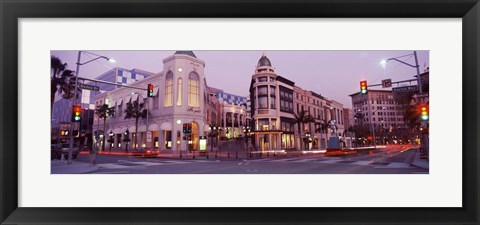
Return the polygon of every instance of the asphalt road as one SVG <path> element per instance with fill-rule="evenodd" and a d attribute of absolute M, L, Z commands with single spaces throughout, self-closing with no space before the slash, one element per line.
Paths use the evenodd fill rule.
<path fill-rule="evenodd" d="M 211 157 L 208 159 L 196 157 L 196 159 L 162 158 L 142 158 L 130 156 L 98 155 L 96 163 L 100 168 L 92 173 L 101 174 L 423 174 L 428 173 L 427 169 L 411 166 L 410 162 L 415 154 L 415 150 L 401 149 L 389 149 L 373 153 L 368 153 L 337 157 L 327 157 L 322 154 L 305 154 L 305 155 L 266 157 L 250 159 L 222 158 L 217 158 Z M 89 162 L 88 155 L 79 155 L 78 161 Z"/>

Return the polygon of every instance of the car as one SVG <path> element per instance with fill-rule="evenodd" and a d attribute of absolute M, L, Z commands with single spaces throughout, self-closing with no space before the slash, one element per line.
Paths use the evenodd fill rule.
<path fill-rule="evenodd" d="M 149 149 L 139 148 L 137 151 L 133 152 L 134 156 L 145 157 L 156 157 L 159 153 L 159 151 L 154 149 Z"/>

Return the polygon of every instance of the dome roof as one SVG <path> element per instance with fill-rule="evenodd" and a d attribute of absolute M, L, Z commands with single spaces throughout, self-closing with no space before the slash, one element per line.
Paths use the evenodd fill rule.
<path fill-rule="evenodd" d="M 266 66 L 272 67 L 270 60 L 267 58 L 265 53 L 264 52 L 262 56 L 259 60 L 257 64 L 257 67 Z"/>
<path fill-rule="evenodd" d="M 193 52 L 194 51 L 177 51 L 176 50 L 175 55 L 187 55 L 192 57 L 197 58 Z"/>

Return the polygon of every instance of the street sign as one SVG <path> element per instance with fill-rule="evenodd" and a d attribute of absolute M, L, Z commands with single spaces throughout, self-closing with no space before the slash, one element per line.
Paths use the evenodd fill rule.
<path fill-rule="evenodd" d="M 422 98 L 429 97 L 429 93 L 423 93 L 421 94 L 416 94 L 415 97 L 418 98 Z"/>
<path fill-rule="evenodd" d="M 418 86 L 416 85 L 411 86 L 399 87 L 392 88 L 392 92 L 394 93 L 409 92 L 413 92 L 418 91 Z"/>
<path fill-rule="evenodd" d="M 99 87 L 98 86 L 83 84 L 79 83 L 78 86 L 79 88 L 88 90 L 99 91 Z"/>
<path fill-rule="evenodd" d="M 387 88 L 392 87 L 392 83 L 391 79 L 384 79 L 386 80 L 382 80 L 382 86 L 383 88 Z"/>

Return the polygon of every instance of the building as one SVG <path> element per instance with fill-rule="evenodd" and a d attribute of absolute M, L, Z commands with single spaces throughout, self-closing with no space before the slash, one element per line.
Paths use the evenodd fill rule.
<path fill-rule="evenodd" d="M 115 108 L 116 115 L 107 119 L 107 133 L 113 133 L 113 149 L 119 150 L 137 148 L 156 148 L 160 150 L 198 150 L 200 138 L 204 138 L 210 129 L 209 123 L 217 123 L 219 113 L 214 111 L 218 108 L 214 103 L 210 106 L 209 101 L 212 92 L 207 86 L 204 72 L 205 62 L 197 58 L 192 51 L 178 51 L 163 60 L 164 71 L 131 84 L 135 89 L 123 87 L 97 95 L 94 102 L 98 105 L 105 104 Z M 125 119 L 125 110 L 128 103 L 136 102 L 145 104 L 149 115 L 145 118 L 140 118 L 136 127 L 135 119 Z M 191 140 L 183 132 L 183 124 L 192 124 Z M 146 89 L 148 84 L 154 84 L 154 98 L 148 98 Z M 102 127 L 104 122 L 100 120 L 94 126 Z M 124 142 L 127 133 L 130 141 Z"/>
<path fill-rule="evenodd" d="M 94 119 L 98 119 L 94 117 L 95 103 L 95 96 L 106 91 L 110 91 L 115 89 L 120 86 L 110 84 L 83 80 L 79 78 L 79 82 L 90 85 L 98 86 L 101 91 L 83 90 L 80 99 L 79 103 L 77 99 L 77 104 L 80 104 L 82 108 L 82 115 L 81 130 L 80 132 L 82 139 L 75 138 L 82 143 L 84 142 L 87 146 L 91 146 L 93 142 L 92 137 L 93 132 L 92 129 Z M 130 84 L 137 81 L 141 80 L 154 74 L 150 72 L 138 69 L 128 69 L 117 67 L 115 67 L 96 77 L 94 80 L 104 81 L 111 83 L 116 83 L 122 85 Z M 52 142 L 56 142 L 60 140 L 65 143 L 69 137 L 63 136 L 59 133 L 62 130 L 59 128 L 62 124 L 71 122 L 72 99 L 59 98 L 54 104 L 52 110 L 52 117 L 51 126 L 52 132 L 58 133 L 57 135 L 51 134 L 57 138 L 52 138 Z"/>
<path fill-rule="evenodd" d="M 352 99 L 353 110 L 356 116 L 355 125 L 365 125 L 377 127 L 390 128 L 401 128 L 406 126 L 403 120 L 403 113 L 401 108 L 395 100 L 394 97 L 394 93 L 390 90 L 368 90 L 368 93 L 364 95 L 360 94 L 360 92 L 350 95 Z"/>
<path fill-rule="evenodd" d="M 343 108 L 344 127 L 345 131 L 349 129 L 351 127 L 355 125 L 354 116 L 353 110 L 349 108 Z"/>
<path fill-rule="evenodd" d="M 264 53 L 258 62 L 250 84 L 250 94 L 251 108 L 250 112 L 254 134 L 254 143 L 258 150 L 264 151 L 269 150 L 312 149 L 325 148 L 329 135 L 342 133 L 344 128 L 343 113 L 343 104 L 326 98 L 319 94 L 309 90 L 305 90 L 300 87 L 295 85 L 295 82 L 277 74 L 270 61 Z M 298 121 L 296 118 L 302 111 L 314 120 L 308 122 Z M 328 122 L 335 124 L 335 129 L 331 126 L 327 126 Z"/>
<path fill-rule="evenodd" d="M 221 136 L 228 139 L 232 138 L 236 138 L 244 136 L 244 129 L 247 125 L 247 98 L 245 97 L 227 93 L 220 89 L 216 89 L 216 95 L 220 104 L 220 108 L 221 118 L 220 125 L 222 128 Z"/>
<path fill-rule="evenodd" d="M 247 98 L 228 93 L 220 89 L 208 86 L 204 72 L 205 62 L 197 58 L 192 51 L 179 51 L 163 60 L 164 71 L 131 84 L 130 86 L 139 89 L 146 89 L 148 84 L 154 84 L 154 98 L 146 98 L 146 91 L 131 90 L 133 88 L 118 88 L 96 96 L 95 105 L 107 104 L 115 108 L 116 114 L 112 117 L 107 119 L 107 133 L 113 133 L 113 140 L 111 144 L 115 150 L 138 148 L 156 148 L 160 150 L 184 150 L 188 149 L 197 150 L 199 146 L 199 139 L 208 136 L 216 143 L 220 139 L 238 138 L 244 136 L 244 129 L 248 126 L 247 113 Z M 137 129 L 134 120 L 124 120 L 126 104 L 137 101 L 146 104 L 148 109 L 148 118 L 140 118 Z M 192 130 L 191 141 L 183 132 L 183 124 L 192 124 Z M 103 120 L 95 121 L 95 127 L 103 128 Z M 129 142 L 124 142 L 127 133 Z"/>

